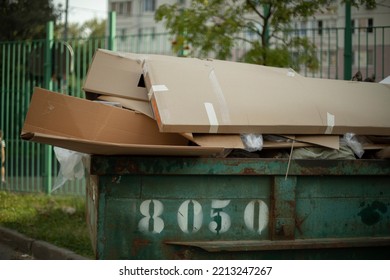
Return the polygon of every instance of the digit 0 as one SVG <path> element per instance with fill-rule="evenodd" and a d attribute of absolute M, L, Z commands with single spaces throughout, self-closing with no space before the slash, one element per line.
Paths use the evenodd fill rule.
<path fill-rule="evenodd" d="M 198 231 L 201 227 L 203 218 L 202 205 L 201 207 L 200 203 L 195 200 L 185 200 L 180 206 L 178 210 L 177 216 L 178 224 L 181 230 L 185 233 L 194 233 Z"/>
<path fill-rule="evenodd" d="M 253 231 L 255 231 L 260 235 L 263 230 L 264 230 L 268 223 L 269 216 L 269 212 L 268 207 L 264 201 L 260 200 L 252 200 L 252 201 L 248 203 L 245 209 L 244 214 L 244 218 L 245 224 L 247 228 Z"/>

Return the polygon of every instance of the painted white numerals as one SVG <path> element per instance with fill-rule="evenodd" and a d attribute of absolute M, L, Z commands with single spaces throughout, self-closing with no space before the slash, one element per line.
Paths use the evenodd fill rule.
<path fill-rule="evenodd" d="M 209 223 L 209 228 L 211 232 L 217 233 L 217 234 L 226 232 L 230 228 L 231 224 L 230 216 L 227 213 L 223 212 L 223 208 L 227 206 L 230 202 L 230 200 L 212 200 L 211 207 L 211 213 L 210 215 L 213 221 Z"/>
<path fill-rule="evenodd" d="M 252 200 L 252 201 L 248 203 L 245 209 L 244 213 L 244 217 L 245 225 L 246 225 L 248 229 L 255 231 L 260 235 L 261 235 L 262 230 L 266 227 L 268 223 L 269 215 L 268 206 L 261 200 Z"/>
<path fill-rule="evenodd" d="M 177 214 L 177 222 L 182 232 L 187 233 L 196 233 L 201 229 L 203 222 L 203 213 L 202 206 L 198 201 L 189 199 L 185 201 L 179 206 Z M 164 227 L 164 222 L 161 216 L 164 209 L 162 202 L 158 200 L 144 200 L 140 206 L 140 211 L 143 216 L 138 224 L 138 229 L 142 232 L 159 233 L 163 231 Z M 269 210 L 267 204 L 261 200 L 257 199 L 249 202 L 246 206 L 243 215 L 245 225 L 248 229 L 261 235 L 263 230 L 267 227 L 269 220 Z M 220 234 L 228 231 L 231 226 L 231 218 L 228 213 L 223 210 L 230 204 L 231 200 L 215 200 L 217 199 L 211 201 L 210 221 L 208 225 L 210 231 L 216 234 Z"/>
<path fill-rule="evenodd" d="M 197 201 L 193 200 L 187 200 L 181 204 L 178 210 L 177 216 L 178 224 L 181 230 L 185 233 L 194 233 L 198 231 L 201 227 L 203 218 L 202 206 Z"/>
<path fill-rule="evenodd" d="M 156 200 L 146 200 L 141 203 L 140 207 L 140 211 L 143 216 L 144 216 L 139 222 L 138 227 L 141 232 L 146 232 L 159 233 L 163 230 L 164 226 L 164 222 L 159 216 L 162 214 L 163 210 L 163 205 L 160 201 Z"/>

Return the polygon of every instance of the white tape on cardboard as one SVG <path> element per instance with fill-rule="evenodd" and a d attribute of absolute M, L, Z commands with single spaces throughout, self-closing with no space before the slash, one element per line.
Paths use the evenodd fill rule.
<path fill-rule="evenodd" d="M 295 77 L 295 71 L 293 69 L 289 68 L 287 74 L 288 77 Z"/>
<path fill-rule="evenodd" d="M 221 116 L 223 123 L 228 124 L 230 123 L 230 117 L 229 108 L 223 93 L 220 83 L 219 83 L 214 69 L 211 69 L 210 73 L 209 74 L 209 79 L 211 83 L 213 91 L 216 96 L 218 100 L 220 112 L 221 112 Z"/>
<path fill-rule="evenodd" d="M 335 117 L 334 115 L 329 113 L 328 111 L 327 113 L 327 127 L 325 131 L 325 134 L 331 134 L 333 130 L 333 128 L 335 124 Z"/>
<path fill-rule="evenodd" d="M 143 72 L 144 76 L 146 76 L 148 72 L 148 68 L 145 62 L 143 65 Z"/>
<path fill-rule="evenodd" d="M 168 91 L 168 88 L 164 85 L 152 85 L 152 88 L 153 92 L 159 92 Z"/>
<path fill-rule="evenodd" d="M 218 129 L 218 125 L 219 125 L 217 117 L 212 103 L 206 102 L 204 104 L 209 121 L 210 125 L 210 128 L 209 132 L 212 133 L 217 133 Z"/>

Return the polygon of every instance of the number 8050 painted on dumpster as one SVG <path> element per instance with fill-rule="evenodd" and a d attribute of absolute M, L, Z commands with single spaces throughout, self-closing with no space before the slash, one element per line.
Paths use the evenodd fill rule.
<path fill-rule="evenodd" d="M 179 207 L 177 213 L 177 222 L 181 231 L 185 233 L 195 233 L 200 230 L 203 224 L 203 220 L 204 216 L 202 206 L 197 200 L 185 200 Z M 142 232 L 161 233 L 164 229 L 165 223 L 161 217 L 164 210 L 164 206 L 162 202 L 158 200 L 144 200 L 140 206 L 140 212 L 143 216 L 138 223 L 138 229 Z M 257 199 L 249 202 L 246 206 L 243 214 L 243 218 L 246 226 L 249 230 L 255 231 L 260 235 L 263 229 L 267 226 L 269 214 L 268 207 L 264 201 Z M 227 232 L 231 225 L 231 218 L 228 213 L 224 212 L 224 208 L 230 204 L 231 200 L 211 200 L 210 222 L 208 224 L 209 230 L 216 234 Z"/>

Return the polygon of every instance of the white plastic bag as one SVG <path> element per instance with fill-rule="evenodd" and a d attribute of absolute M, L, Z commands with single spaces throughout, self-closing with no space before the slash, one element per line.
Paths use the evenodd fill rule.
<path fill-rule="evenodd" d="M 345 133 L 342 140 L 344 140 L 348 147 L 350 147 L 354 153 L 358 158 L 360 158 L 362 157 L 364 153 L 364 149 L 362 144 L 358 138 L 354 133 Z"/>
<path fill-rule="evenodd" d="M 60 169 L 54 185 L 52 189 L 52 192 L 64 185 L 66 181 L 72 181 L 76 179 L 82 179 L 85 173 L 84 170 L 83 157 L 85 157 L 85 154 L 69 150 L 58 147 L 54 147 L 54 150 L 56 157 L 60 164 Z"/>
<path fill-rule="evenodd" d="M 244 145 L 246 151 L 251 152 L 259 151 L 262 150 L 263 146 L 263 139 L 262 134 L 256 134 L 251 133 L 247 134 L 241 134 L 241 139 Z"/>

